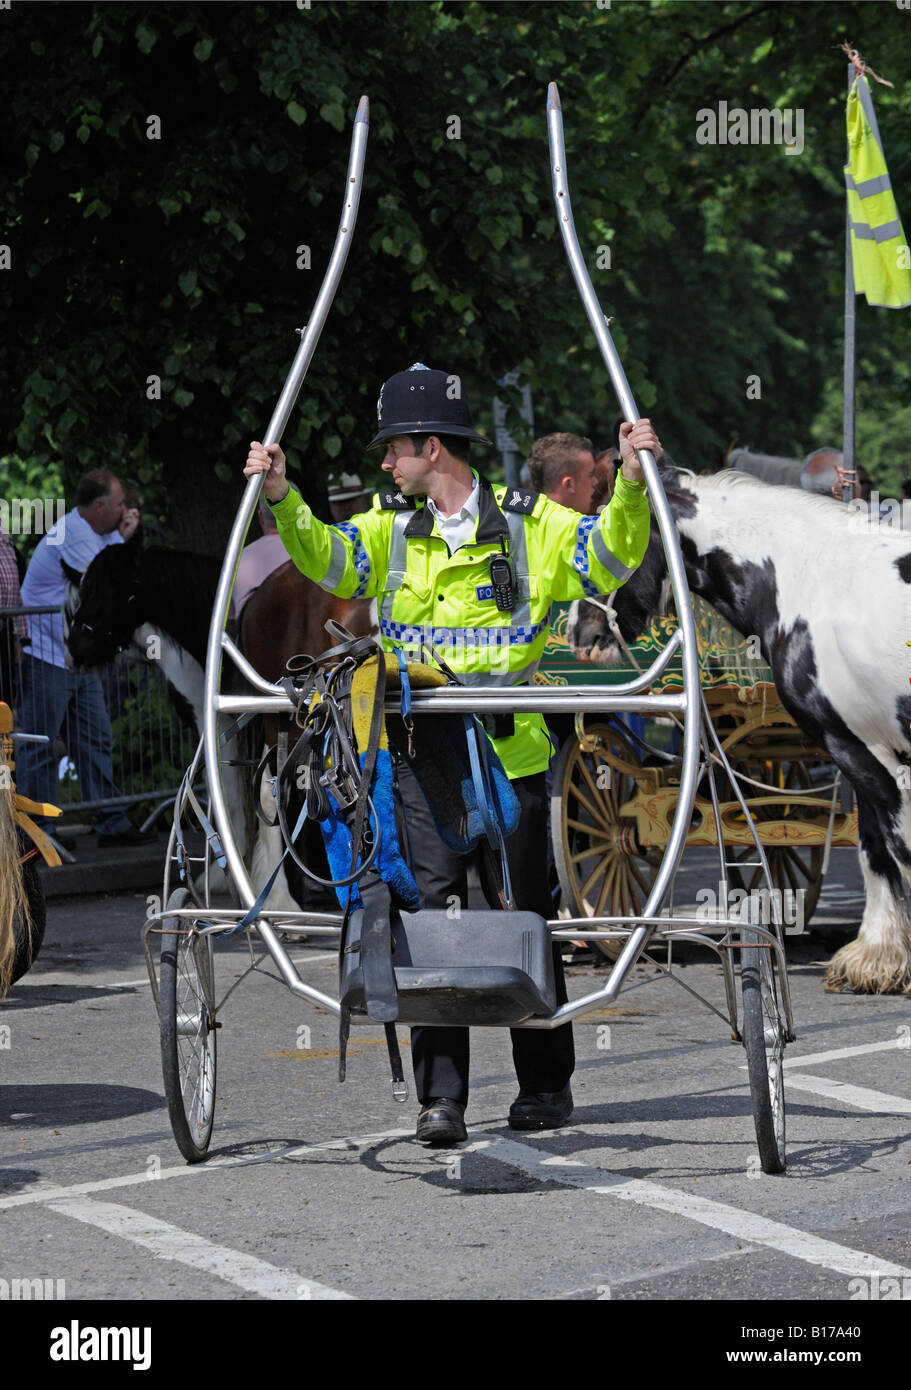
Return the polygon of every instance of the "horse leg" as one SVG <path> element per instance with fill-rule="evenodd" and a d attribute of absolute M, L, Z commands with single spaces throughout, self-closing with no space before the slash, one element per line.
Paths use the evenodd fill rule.
<path fill-rule="evenodd" d="M 283 848 L 279 828 L 268 828 L 254 815 L 252 769 L 249 761 L 257 746 L 252 735 L 257 726 L 255 722 L 249 730 L 241 732 L 228 746 L 221 763 L 221 780 L 227 815 L 239 853 L 247 866 L 254 893 L 257 897 L 281 857 Z M 278 874 L 264 906 L 273 910 L 296 910 L 298 905 L 290 895 L 283 867 Z M 233 896 L 228 874 L 214 866 L 210 872 L 210 887 Z M 268 779 L 264 778 L 261 785 L 261 804 L 266 816 L 274 812 Z M 205 892 L 204 875 L 200 874 L 195 886 L 203 901 Z M 230 721 L 221 718 L 218 725 L 227 727 Z"/>
<path fill-rule="evenodd" d="M 880 796 L 858 794 L 859 855 L 867 899 L 858 937 L 836 953 L 825 972 L 825 985 L 828 990 L 849 990 L 856 993 L 911 993 L 911 916 L 904 890 L 906 881 L 911 885 L 911 806 L 906 792 L 895 806 L 896 779 L 883 767 Z"/>
<path fill-rule="evenodd" d="M 243 732 L 229 742 L 223 753 L 220 765 L 220 778 L 228 820 L 241 858 L 246 860 L 248 854 L 252 827 L 249 794 L 250 777 L 248 767 L 234 764 L 231 759 L 242 759 L 245 753 Z M 209 871 L 209 893 L 232 895 L 231 880 L 226 868 L 222 871 L 213 859 Z M 204 868 L 195 877 L 193 887 L 200 901 L 206 902 L 206 876 Z M 219 735 L 223 733 L 232 722 L 225 716 L 219 716 L 217 723 Z"/>
<path fill-rule="evenodd" d="M 251 882 L 257 897 L 283 855 L 284 847 L 281 831 L 278 825 L 268 826 L 257 818 L 257 824 L 250 869 Z M 265 904 L 266 909 L 296 911 L 300 906 L 291 895 L 284 865 L 279 870 Z M 275 805 L 271 790 L 271 779 L 264 775 L 260 788 L 260 804 L 264 814 L 271 817 L 275 814 Z"/>

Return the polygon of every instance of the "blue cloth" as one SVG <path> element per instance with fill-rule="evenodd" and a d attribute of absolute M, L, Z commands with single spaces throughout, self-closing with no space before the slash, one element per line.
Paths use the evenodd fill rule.
<path fill-rule="evenodd" d="M 484 816 L 478 802 L 468 749 L 465 724 L 469 716 L 443 715 L 430 720 L 422 719 L 415 735 L 416 758 L 407 761 L 431 812 L 437 832 L 448 849 L 457 854 L 469 854 L 486 837 Z M 517 799 L 499 757 L 484 732 L 479 729 L 480 745 L 485 755 L 493 802 L 491 810 L 499 822 L 504 836 L 512 835 L 518 823 L 520 811 Z M 389 722 L 389 738 L 405 757 L 404 735 L 393 720 Z"/>
<path fill-rule="evenodd" d="M 380 749 L 377 753 L 371 796 L 378 817 L 381 840 L 377 867 L 383 881 L 389 886 L 396 906 L 405 911 L 417 911 L 420 907 L 420 896 L 414 879 L 402 855 L 397 836 L 391 757 L 388 749 Z M 331 813 L 321 824 L 331 876 L 337 879 L 347 879 L 351 872 L 352 846 L 351 833 L 339 814 L 337 805 L 330 796 Z M 341 908 L 348 905 L 349 887 L 337 887 L 335 891 Z M 356 883 L 351 892 L 351 904 L 354 909 L 362 905 Z M 360 761 L 363 769 L 365 755 L 361 754 Z"/>

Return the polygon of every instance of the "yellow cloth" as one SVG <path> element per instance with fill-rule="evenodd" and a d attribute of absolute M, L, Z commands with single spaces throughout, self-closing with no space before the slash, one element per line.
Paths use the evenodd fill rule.
<path fill-rule="evenodd" d="M 351 691 L 352 721 L 358 750 L 361 754 L 367 751 L 373 712 L 378 665 L 378 657 L 370 657 L 359 665 L 352 676 Z M 443 673 L 422 663 L 407 662 L 407 674 L 413 689 L 438 687 L 446 684 L 446 678 Z M 397 656 L 392 652 L 385 652 L 387 690 L 400 688 L 400 670 Z M 389 749 L 384 720 L 380 729 L 379 748 Z"/>
<path fill-rule="evenodd" d="M 46 803 L 38 803 L 16 792 L 14 784 L 10 781 L 0 802 L 0 814 L 7 814 L 8 809 L 13 819 L 32 841 L 50 867 L 57 867 L 61 862 L 60 858 L 47 836 L 32 820 L 29 813 L 50 818 L 58 816 L 62 813 L 60 808 Z M 0 766 L 13 769 L 12 748 L 13 717 L 9 705 L 0 700 Z"/>
<path fill-rule="evenodd" d="M 867 78 L 860 75 L 854 82 L 847 100 L 847 126 L 849 162 L 845 169 L 851 236 L 853 272 L 856 293 L 863 293 L 870 305 L 898 308 L 911 306 L 911 253 L 902 227 L 883 152 Z"/>

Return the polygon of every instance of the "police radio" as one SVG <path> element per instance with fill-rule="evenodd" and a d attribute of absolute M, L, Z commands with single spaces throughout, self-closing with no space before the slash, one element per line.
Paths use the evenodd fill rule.
<path fill-rule="evenodd" d="M 511 612 L 515 607 L 517 602 L 515 577 L 513 564 L 501 539 L 502 554 L 493 556 L 489 564 L 489 570 L 495 604 L 498 611 Z"/>

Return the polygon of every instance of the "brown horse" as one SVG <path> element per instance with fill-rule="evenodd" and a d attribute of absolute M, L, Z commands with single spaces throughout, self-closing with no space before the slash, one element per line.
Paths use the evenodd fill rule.
<path fill-rule="evenodd" d="M 363 636 L 379 631 L 373 601 L 364 599 L 341 599 L 326 592 L 300 572 L 290 560 L 273 571 L 245 603 L 239 619 L 239 644 L 244 654 L 261 676 L 273 682 L 286 674 L 286 663 L 289 657 L 303 653 L 315 656 L 337 643 L 326 631 L 325 624 L 330 618 L 351 631 L 354 636 Z"/>

